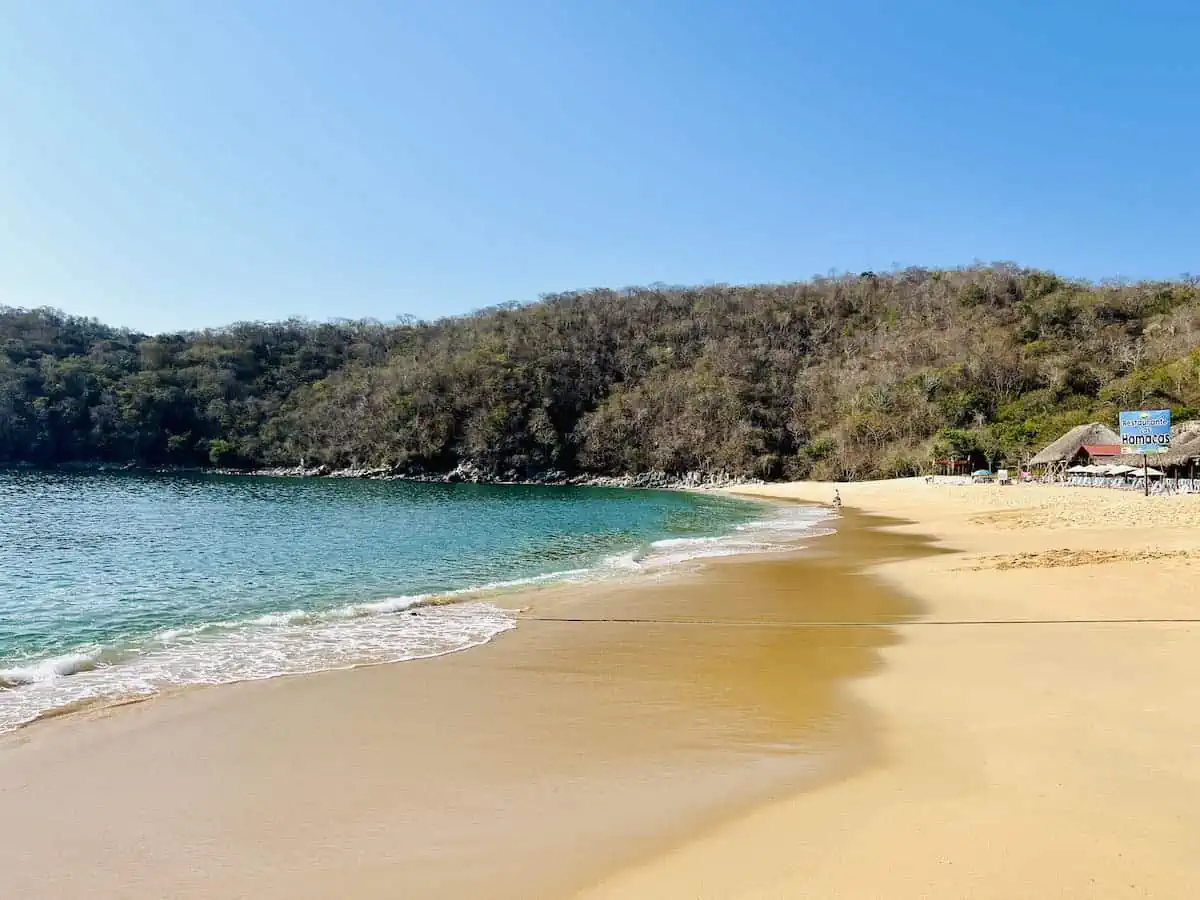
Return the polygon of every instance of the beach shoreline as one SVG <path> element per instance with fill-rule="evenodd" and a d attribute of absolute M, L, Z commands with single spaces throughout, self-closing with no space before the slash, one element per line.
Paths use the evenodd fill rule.
<path fill-rule="evenodd" d="M 918 479 L 870 484 L 794 484 L 741 488 L 771 501 L 827 505 L 837 487 L 846 506 L 834 534 L 805 540 L 799 552 L 713 559 L 642 583 L 566 585 L 508 597 L 520 624 L 482 647 L 437 658 L 222 686 L 50 721 L 0 739 L 0 788 L 9 812 L 0 843 L 0 894 L 33 897 L 391 897 L 729 898 L 1191 897 L 1200 889 L 1200 766 L 1191 750 L 1200 744 L 1200 620 L 1191 591 L 1200 567 L 1200 503 L 1189 497 L 1153 498 L 1058 487 L 931 485 Z"/>
<path fill-rule="evenodd" d="M 412 659 L 470 647 L 511 626 L 511 617 L 489 600 L 546 584 L 635 578 L 701 556 L 779 544 L 812 527 L 801 509 L 700 494 L 550 488 L 315 482 L 238 483 L 219 479 L 59 476 L 2 478 L 0 493 L 16 491 L 17 503 L 5 503 L 0 521 L 16 535 L 0 558 L 0 734 L 81 707 L 193 685 L 211 685 Z M 305 513 L 292 517 L 282 511 L 294 506 Z M 130 515 L 129 527 L 111 525 Z M 160 501 L 142 508 L 148 494 Z M 80 523 L 94 515 L 94 530 Z"/>
<path fill-rule="evenodd" d="M 850 686 L 854 696 L 877 714 L 881 749 L 875 765 L 847 779 L 778 799 L 640 867 L 617 873 L 578 895 L 585 900 L 827 898 L 1194 897 L 1200 889 L 1200 767 L 1194 757 L 1200 734 L 1193 712 L 1200 697 L 1200 594 L 1200 501 L 1192 497 L 1148 498 L 1117 492 L 1047 486 L 953 486 L 913 480 L 862 484 L 791 484 L 751 489 L 758 496 L 827 503 L 836 487 L 849 507 L 908 520 L 886 530 L 899 535 L 922 532 L 947 554 L 872 566 L 874 575 L 921 601 L 922 616 L 895 627 L 902 640 L 882 651 L 884 666 Z"/>
<path fill-rule="evenodd" d="M 0 894 L 51 897 L 349 896 L 494 897 L 566 896 L 605 874 L 662 852 L 766 799 L 868 766 L 873 751 L 871 713 L 846 697 L 845 683 L 878 665 L 878 650 L 893 640 L 888 624 L 915 615 L 908 600 L 857 574 L 864 558 L 929 552 L 917 538 L 898 548 L 871 527 L 806 539 L 798 552 L 716 558 L 637 583 L 569 585 L 506 598 L 525 612 L 517 628 L 469 651 L 425 660 L 184 691 L 148 702 L 60 717 L 0 738 L 0 786 L 8 814 L 0 842 Z M 822 627 L 844 615 L 849 603 L 862 627 Z"/>

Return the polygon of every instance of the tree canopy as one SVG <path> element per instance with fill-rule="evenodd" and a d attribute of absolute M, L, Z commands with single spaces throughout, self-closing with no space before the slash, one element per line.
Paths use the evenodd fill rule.
<path fill-rule="evenodd" d="M 602 474 L 709 471 L 773 478 L 857 478 L 917 473 L 945 454 L 1011 464 L 1079 422 L 1114 421 L 1118 408 L 1172 407 L 1180 420 L 1200 410 L 1200 280 L 1092 284 L 1006 264 L 950 270 L 907 269 L 766 285 L 653 286 L 548 295 L 529 305 L 504 305 L 434 322 L 243 323 L 209 331 L 147 336 L 48 309 L 0 308 L 0 463 L 106 462 L 163 465 L 386 467 L 399 472 L 445 472 L 466 461 L 497 476 L 528 477 L 550 470 Z"/>

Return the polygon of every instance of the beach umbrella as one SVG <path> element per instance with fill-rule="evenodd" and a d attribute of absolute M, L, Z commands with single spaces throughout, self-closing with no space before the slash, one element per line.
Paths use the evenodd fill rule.
<path fill-rule="evenodd" d="M 973 472 L 973 476 L 984 476 L 991 475 L 990 471 L 986 469 L 980 469 Z"/>
<path fill-rule="evenodd" d="M 1161 471 L 1151 467 L 1144 470 L 1146 475 L 1150 477 L 1161 477 L 1165 474 Z"/>

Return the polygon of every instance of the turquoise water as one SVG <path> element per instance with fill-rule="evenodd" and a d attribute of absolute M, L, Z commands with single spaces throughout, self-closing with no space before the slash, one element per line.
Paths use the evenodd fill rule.
<path fill-rule="evenodd" d="M 174 684 L 216 683 L 434 655 L 476 645 L 513 626 L 513 615 L 488 602 L 489 592 L 513 585 L 636 574 L 706 555 L 765 548 L 772 539 L 811 527 L 812 519 L 767 518 L 761 505 L 711 495 L 584 488 L 450 485 L 344 480 L 38 473 L 0 471 L 0 732 L 66 704 L 155 691 Z"/>

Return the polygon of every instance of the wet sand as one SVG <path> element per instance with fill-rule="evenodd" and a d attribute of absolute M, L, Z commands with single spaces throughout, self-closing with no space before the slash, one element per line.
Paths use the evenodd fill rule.
<path fill-rule="evenodd" d="M 848 687 L 870 716 L 878 743 L 872 763 L 848 777 L 801 790 L 720 824 L 675 849 L 604 879 L 582 895 L 587 900 L 792 900 L 796 898 L 919 900 L 1012 900 L 1016 898 L 1195 898 L 1200 891 L 1200 497 L 1150 497 L 1116 491 L 1031 485 L 1010 487 L 930 485 L 916 480 L 839 486 L 848 506 L 910 519 L 894 533 L 930 535 L 950 554 L 876 564 L 877 577 L 921 600 L 921 615 L 892 626 L 899 639 L 880 650 L 884 664 Z M 818 501 L 832 498 L 832 484 L 766 485 L 759 495 Z"/>
<path fill-rule="evenodd" d="M 880 522 L 851 516 L 837 535 L 811 539 L 807 550 L 793 554 L 712 561 L 687 574 L 625 586 L 578 586 L 507 598 L 527 610 L 519 627 L 481 648 L 430 660 L 198 690 L 104 712 L 66 716 L 0 739 L 0 896 L 30 898 L 459 898 L 564 897 L 612 872 L 657 858 L 771 800 L 795 795 L 879 764 L 878 714 L 848 689 L 858 678 L 879 672 L 882 652 L 900 639 L 896 628 L 921 612 L 909 595 L 862 571 L 864 566 L 936 553 L 923 537 L 875 528 Z"/>

